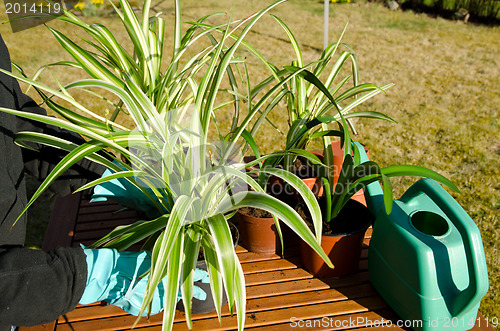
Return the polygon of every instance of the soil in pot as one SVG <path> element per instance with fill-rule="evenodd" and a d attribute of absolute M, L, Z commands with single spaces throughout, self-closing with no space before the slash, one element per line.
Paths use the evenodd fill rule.
<path fill-rule="evenodd" d="M 358 271 L 361 253 L 365 232 L 372 223 L 374 219 L 372 215 L 364 205 L 354 200 L 350 200 L 344 207 L 336 218 L 328 223 L 323 223 L 323 233 L 321 246 L 332 262 L 335 267 L 334 269 L 329 268 L 319 255 L 315 252 L 304 242 L 300 242 L 301 261 L 308 271 L 318 278 L 326 278 L 339 277 L 353 273 Z M 312 229 L 310 219 L 306 217 L 305 220 Z"/>
<path fill-rule="evenodd" d="M 320 177 L 317 168 L 308 161 L 298 157 L 294 163 L 294 172 L 309 188 L 315 196 L 321 196 L 323 193 L 323 189 Z M 322 159 L 322 155 L 316 151 L 311 152 Z M 301 199 L 300 195 L 295 191 L 297 201 L 300 201 Z"/>
<path fill-rule="evenodd" d="M 304 179 L 316 177 L 319 175 L 316 169 L 315 168 L 308 160 L 301 157 L 297 157 L 294 162 L 293 167 L 293 171 L 299 178 Z M 316 152 L 317 156 L 319 156 Z"/>

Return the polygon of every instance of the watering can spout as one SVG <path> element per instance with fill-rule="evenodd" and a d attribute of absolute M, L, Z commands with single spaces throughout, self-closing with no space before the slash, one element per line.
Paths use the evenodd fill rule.
<path fill-rule="evenodd" d="M 372 183 L 367 185 L 364 190 L 364 195 L 366 200 L 367 206 L 372 215 L 377 216 L 380 210 L 384 205 L 383 191 L 378 181 Z M 360 157 L 360 163 L 363 163 L 369 161 L 369 159 L 363 147 L 359 142 L 354 142 L 354 148 Z"/>
<path fill-rule="evenodd" d="M 367 203 L 367 206 L 371 213 L 375 216 L 380 212 L 380 210 L 384 205 L 383 191 L 378 181 L 376 181 L 366 186 L 364 193 L 365 198 Z"/>

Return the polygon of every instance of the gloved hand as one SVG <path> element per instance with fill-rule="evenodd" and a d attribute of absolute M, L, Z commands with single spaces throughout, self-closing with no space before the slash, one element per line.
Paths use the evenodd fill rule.
<path fill-rule="evenodd" d="M 112 180 L 95 186 L 94 189 L 94 193 L 92 196 L 91 202 L 107 201 L 109 198 L 115 201 L 121 205 L 133 209 L 143 211 L 148 217 L 153 218 L 159 217 L 162 214 L 157 209 L 153 202 L 140 190 L 124 178 L 117 178 Z M 103 177 L 116 173 L 109 169 L 107 169 L 102 176 Z M 145 186 L 146 189 L 152 194 L 151 190 Z"/>
<path fill-rule="evenodd" d="M 119 252 L 114 249 L 89 249 L 82 246 L 83 250 L 86 255 L 87 269 L 87 280 L 86 287 L 79 303 L 82 304 L 89 304 L 98 301 L 105 301 L 121 308 L 131 314 L 137 316 L 141 307 L 148 278 L 147 276 L 138 280 L 138 277 L 144 274 L 151 266 L 151 255 L 148 251 L 134 252 Z M 155 290 L 151 306 L 151 314 L 157 314 L 163 310 L 165 287 L 165 278 Z M 194 281 L 206 283 L 209 282 L 208 272 L 200 269 L 195 269 Z M 195 285 L 193 288 L 193 297 L 202 301 L 206 300 L 207 295 L 202 289 Z M 177 302 L 181 299 L 181 294 L 179 289 Z"/>

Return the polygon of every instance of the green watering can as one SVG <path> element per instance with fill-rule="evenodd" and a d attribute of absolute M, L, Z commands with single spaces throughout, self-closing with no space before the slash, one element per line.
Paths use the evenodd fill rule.
<path fill-rule="evenodd" d="M 408 326 L 416 330 L 469 330 L 474 326 L 481 300 L 488 290 L 488 275 L 482 242 L 479 230 L 473 221 L 458 203 L 436 181 L 429 179 L 421 179 L 408 189 L 399 200 L 394 201 L 391 214 L 386 214 L 383 202 L 383 192 L 378 182 L 370 183 L 364 191 L 368 207 L 372 214 L 376 216 L 369 248 L 368 264 L 371 283 L 389 305 L 399 316 L 404 326 Z M 357 142 L 355 147 L 362 156 L 361 163 L 368 160 L 363 148 Z"/>

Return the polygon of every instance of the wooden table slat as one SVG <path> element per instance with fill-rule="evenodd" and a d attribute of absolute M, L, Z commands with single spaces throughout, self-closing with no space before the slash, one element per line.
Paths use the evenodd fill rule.
<path fill-rule="evenodd" d="M 75 221 L 78 215 L 81 193 L 74 194 L 63 197 L 57 197 L 54 206 L 47 228 L 42 248 L 43 250 L 48 251 L 58 246 L 71 246 L 73 238 L 75 226 Z"/>
<path fill-rule="evenodd" d="M 126 224 L 130 224 L 136 221 L 136 218 L 132 217 L 127 218 L 107 219 L 90 222 L 82 223 L 78 223 L 76 226 L 76 235 L 80 232 L 88 231 L 92 231 L 104 229 L 112 229 L 118 226 Z"/>
<path fill-rule="evenodd" d="M 369 283 L 360 286 L 358 285 L 342 289 L 341 291 L 335 289 L 325 288 L 322 290 L 301 289 L 300 293 L 295 292 L 288 294 L 281 295 L 278 293 L 264 297 L 256 298 L 249 298 L 247 304 L 247 312 L 251 312 L 268 311 L 278 309 L 304 306 L 308 305 L 354 299 L 372 296 L 376 296 L 376 292 Z M 73 311 L 59 318 L 58 321 L 59 325 L 66 323 L 71 323 L 88 320 L 90 315 L 94 319 L 98 319 L 123 316 L 127 315 L 124 311 L 111 305 L 106 306 L 88 305 L 86 306 L 80 306 Z M 193 319 L 203 319 L 216 318 L 216 312 L 194 316 Z M 221 314 L 228 317 L 229 313 L 227 304 L 222 309 Z M 182 313 L 178 313 L 176 318 L 177 322 L 184 322 L 184 316 Z"/>
<path fill-rule="evenodd" d="M 275 254 L 259 254 L 252 252 L 250 252 L 246 251 L 248 252 L 243 252 L 238 254 L 238 257 L 241 263 L 254 262 L 262 261 L 277 260 L 282 258 L 282 256 Z M 298 254 L 298 247 L 294 247 L 286 251 L 286 256 L 296 257 Z"/>
<path fill-rule="evenodd" d="M 333 302 L 351 299 L 356 299 L 369 296 L 376 296 L 377 294 L 374 288 L 368 284 L 347 288 L 346 288 L 341 291 L 334 289 L 325 289 L 309 291 L 294 292 L 289 294 L 274 296 L 270 296 L 258 298 L 252 300 L 248 300 L 247 305 L 247 311 L 252 312 L 304 306 L 313 305 L 321 303 Z"/>
<path fill-rule="evenodd" d="M 99 305 L 80 305 L 74 310 L 58 318 L 58 324 L 71 323 L 86 320 L 120 316 L 128 314 L 120 308 L 112 305 L 107 305 L 103 306 Z"/>
<path fill-rule="evenodd" d="M 264 326 L 270 321 L 274 324 L 278 324 L 289 323 L 291 316 L 300 319 L 309 319 L 322 318 L 325 316 L 335 316 L 369 311 L 368 306 L 372 309 L 378 309 L 387 308 L 385 303 L 379 296 L 375 296 L 352 300 L 346 300 L 338 302 L 332 302 L 313 305 L 280 309 L 276 310 L 252 312 L 246 314 L 246 325 L 249 329 L 254 326 Z M 74 330 L 123 330 L 126 325 L 130 326 L 135 322 L 136 318 L 130 315 L 125 315 L 114 317 L 80 321 L 72 323 L 58 324 L 57 331 Z M 193 330 L 233 330 L 237 329 L 236 316 L 222 316 L 220 325 L 217 318 L 193 320 Z M 137 325 L 139 327 L 160 325 L 163 317 L 159 314 L 149 317 L 151 319 L 141 318 Z M 182 320 L 174 324 L 174 330 L 188 330 L 186 323 Z"/>
<path fill-rule="evenodd" d="M 79 219 L 80 223 L 84 217 L 88 215 L 93 215 L 98 218 L 102 218 L 102 215 L 106 215 L 110 214 L 115 215 L 127 215 L 127 217 L 134 215 L 138 215 L 138 212 L 136 210 L 125 208 L 119 205 L 115 204 L 104 203 L 104 204 L 100 203 L 88 204 L 89 205 L 83 204 L 80 204 Z"/>
<path fill-rule="evenodd" d="M 246 263 L 242 264 L 242 269 L 245 274 L 254 273 L 258 273 L 278 270 L 291 269 L 297 268 L 300 263 L 298 258 L 294 258 L 292 259 L 287 259 L 269 260 L 251 263 Z"/>
<path fill-rule="evenodd" d="M 338 302 L 323 303 L 319 304 L 281 309 L 269 311 L 263 311 L 247 313 L 245 327 L 250 328 L 260 326 L 278 324 L 289 323 L 291 318 L 302 319 L 309 319 L 322 318 L 326 316 L 335 316 L 369 311 L 369 309 L 379 309 L 387 307 L 386 303 L 378 296 L 353 300 L 346 300 Z M 236 330 L 236 316 L 223 316 L 220 325 L 218 319 L 200 320 L 193 321 L 193 329 L 200 330 Z M 187 326 L 183 321 L 174 326 L 174 330 L 188 330 Z"/>
<path fill-rule="evenodd" d="M 309 279 L 313 277 L 310 273 L 300 268 L 294 269 L 289 269 L 259 273 L 249 274 L 245 275 L 245 280 L 247 286 L 259 285 L 272 283 L 276 283 L 293 280 Z"/>
<path fill-rule="evenodd" d="M 385 330 L 389 327 L 374 327 L 374 325 L 379 325 L 388 320 L 388 316 L 394 316 L 394 313 L 388 309 L 384 310 L 378 310 L 378 312 L 373 311 L 335 316 L 326 316 L 323 318 L 299 321 L 295 320 L 286 323 L 269 326 L 251 328 L 248 330 L 257 331 L 263 330 L 268 331 L 295 330 L 299 329 L 301 331 L 326 330 L 346 330 L 344 329 L 354 330 L 350 327 L 356 327 L 356 330 L 361 330 L 368 331 L 377 330 Z M 395 326 L 390 330 L 403 330 L 405 329 Z"/>

